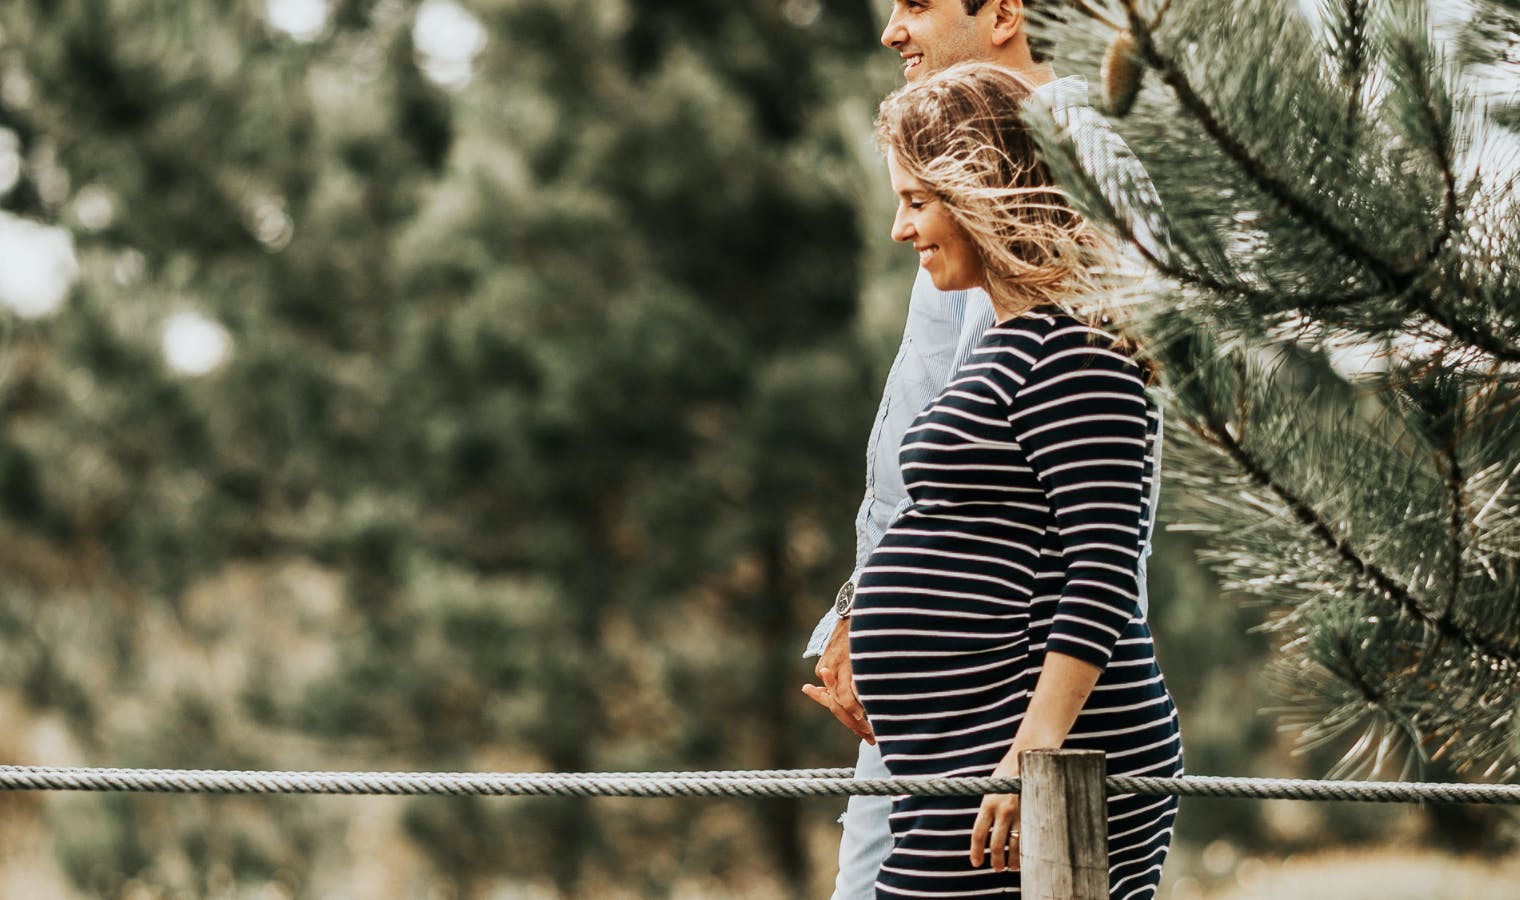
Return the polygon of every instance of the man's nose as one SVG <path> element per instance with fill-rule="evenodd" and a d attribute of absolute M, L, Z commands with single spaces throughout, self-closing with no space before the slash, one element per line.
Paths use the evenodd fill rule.
<path fill-rule="evenodd" d="M 882 45 L 890 49 L 894 49 L 907 41 L 906 30 L 902 24 L 898 10 L 894 8 L 880 38 Z"/>

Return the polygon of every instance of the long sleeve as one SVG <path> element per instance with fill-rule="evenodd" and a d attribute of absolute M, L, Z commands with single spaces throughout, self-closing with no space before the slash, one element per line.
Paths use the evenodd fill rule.
<path fill-rule="evenodd" d="M 1049 333 L 1014 402 L 1009 421 L 1047 495 L 1061 543 L 1065 577 L 1046 647 L 1105 668 L 1121 633 L 1139 610 L 1145 457 L 1148 443 L 1147 402 L 1142 375 L 1130 359 L 1114 348 L 1112 337 L 1087 326 L 1067 323 Z"/>

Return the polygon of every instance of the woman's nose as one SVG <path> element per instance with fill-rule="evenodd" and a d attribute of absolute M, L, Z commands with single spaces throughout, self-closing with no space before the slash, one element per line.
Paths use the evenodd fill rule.
<path fill-rule="evenodd" d="M 900 211 L 894 218 L 891 234 L 892 239 L 899 242 L 906 242 L 913 239 L 916 232 L 909 218 Z"/>

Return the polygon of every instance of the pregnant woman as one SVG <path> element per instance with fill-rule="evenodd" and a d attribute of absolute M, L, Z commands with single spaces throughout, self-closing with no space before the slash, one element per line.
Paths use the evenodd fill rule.
<path fill-rule="evenodd" d="M 1177 713 L 1162 678 L 1137 588 L 1141 551 L 1152 523 L 1158 415 L 1129 344 L 1106 329 L 1102 301 L 1103 246 L 1056 190 L 1019 118 L 1030 88 L 1015 72 L 974 63 L 913 83 L 883 102 L 877 127 L 899 203 L 892 237 L 913 244 L 936 286 L 946 291 L 981 286 L 992 300 L 998 320 L 943 392 L 922 411 L 902 441 L 900 460 L 910 501 L 863 569 L 851 614 L 850 648 L 856 688 L 893 776 L 1016 776 L 1022 750 L 1066 747 L 1104 751 L 1110 774 L 1172 776 L 1182 772 Z M 897 797 L 890 820 L 895 843 L 876 884 L 880 897 L 1018 896 L 1018 805 L 1012 794 L 976 798 Z M 1154 897 L 1176 815 L 1176 799 L 1121 795 L 1109 798 L 1110 894 L 1118 899 Z"/>

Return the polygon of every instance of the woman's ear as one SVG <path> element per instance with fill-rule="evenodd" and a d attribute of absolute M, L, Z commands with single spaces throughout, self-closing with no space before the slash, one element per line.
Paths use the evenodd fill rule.
<path fill-rule="evenodd" d="M 995 47 L 1004 47 L 1010 41 L 1023 34 L 1025 20 L 1022 0 L 991 0 L 994 7 L 992 27 L 992 42 Z"/>

